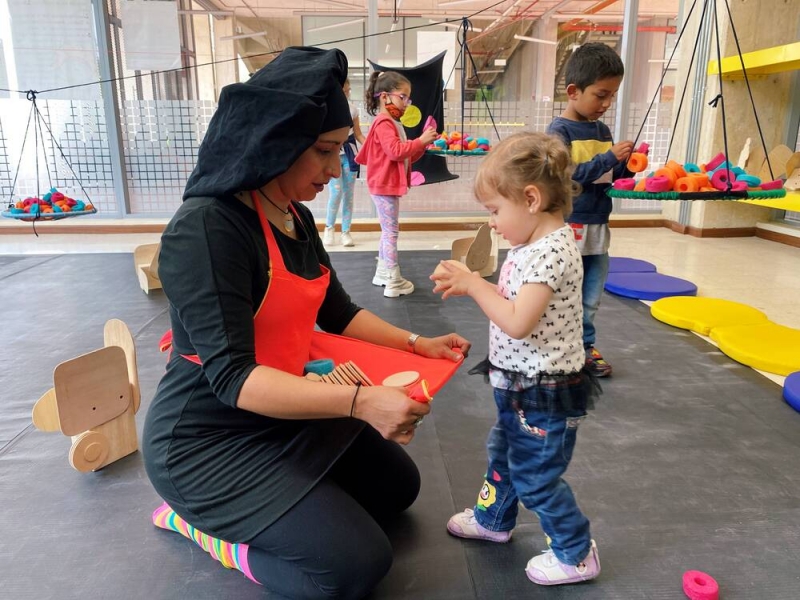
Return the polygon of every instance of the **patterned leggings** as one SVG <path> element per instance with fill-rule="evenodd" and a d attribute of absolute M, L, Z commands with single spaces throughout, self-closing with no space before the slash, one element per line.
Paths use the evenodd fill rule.
<path fill-rule="evenodd" d="M 329 182 L 329 198 L 327 208 L 326 223 L 326 227 L 334 227 L 340 204 L 342 205 L 342 232 L 349 232 L 351 227 L 354 193 L 354 187 L 356 176 L 356 172 L 350 170 L 346 155 L 342 154 L 340 157 L 341 161 L 341 176 L 337 179 L 331 179 Z"/>
<path fill-rule="evenodd" d="M 397 253 L 397 246 L 399 231 L 399 196 L 394 196 L 370 195 L 376 207 L 381 229 L 381 235 L 379 244 L 378 255 L 379 259 L 383 260 L 387 269 L 392 269 L 397 266 L 398 262 Z"/>

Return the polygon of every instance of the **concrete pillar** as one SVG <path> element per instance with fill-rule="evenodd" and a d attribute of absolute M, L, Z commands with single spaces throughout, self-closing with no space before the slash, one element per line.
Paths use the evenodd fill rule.
<path fill-rule="evenodd" d="M 631 92 L 630 102 L 640 104 L 649 104 L 658 89 L 659 84 L 665 64 L 660 62 L 649 62 L 650 59 L 659 60 L 663 58 L 666 39 L 666 32 L 638 32 L 636 43 L 636 55 L 637 59 L 632 73 L 626 74 L 626 78 L 632 76 L 634 80 Z"/>
<path fill-rule="evenodd" d="M 222 88 L 229 84 L 239 82 L 238 67 L 238 61 L 232 59 L 236 58 L 235 44 L 235 40 L 221 40 L 220 38 L 234 35 L 234 19 L 230 18 L 212 20 L 214 43 L 214 60 L 218 61 L 214 66 L 215 72 L 216 88 L 215 92 L 217 101 Z"/>
<path fill-rule="evenodd" d="M 755 3 L 744 0 L 731 0 L 730 7 L 742 53 L 795 42 L 800 14 L 800 3 L 781 0 L 761 0 Z M 788 71 L 759 77 L 749 76 L 755 104 L 768 150 L 786 141 L 786 122 L 793 103 L 800 99 L 791 97 L 792 83 L 792 72 Z M 758 222 L 769 219 L 769 209 L 729 202 L 697 201 L 690 203 L 689 228 L 700 235 L 707 235 L 709 229 L 727 229 L 730 235 L 742 235 L 752 230 Z M 735 163 L 747 138 L 751 137 L 753 146 L 759 143 L 758 132 L 745 80 L 723 80 L 722 89 L 725 104 L 729 157 Z M 698 161 L 703 162 L 724 150 L 721 107 L 714 109 L 707 104 L 721 91 L 717 75 L 708 77 L 702 109 L 701 128 L 696 156 Z M 695 37 L 688 33 L 697 31 L 701 8 L 698 4 L 690 19 L 680 50 L 681 60 L 676 91 L 676 109 L 682 91 Z M 724 3 L 718 3 L 721 58 L 736 55 L 737 49 Z M 688 110 L 685 104 L 680 122 L 676 126 L 672 157 L 684 161 Z M 663 214 L 668 219 L 676 221 L 677 207 L 665 203 Z M 711 59 L 716 59 L 716 42 L 711 40 Z M 699 66 L 706 72 L 707 63 Z M 687 93 L 687 104 L 691 96 Z"/>
<path fill-rule="evenodd" d="M 532 46 L 534 50 L 534 58 L 533 87 L 531 99 L 538 102 L 552 102 L 554 97 L 555 81 L 555 71 L 557 55 L 557 45 L 533 43 L 523 41 L 522 43 Z M 558 24 L 554 19 L 546 18 L 537 21 L 534 25 L 531 37 L 557 42 L 558 36 Z"/>

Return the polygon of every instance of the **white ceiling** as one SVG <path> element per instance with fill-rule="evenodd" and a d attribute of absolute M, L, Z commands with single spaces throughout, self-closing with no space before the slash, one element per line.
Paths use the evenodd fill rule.
<path fill-rule="evenodd" d="M 473 18 L 494 20 L 505 14 L 505 18 L 521 19 L 536 19 L 548 12 L 560 20 L 568 20 L 572 17 L 585 15 L 584 20 L 591 20 L 591 15 L 598 15 L 600 21 L 615 17 L 622 18 L 625 0 L 504 0 L 500 1 L 482 0 L 457 0 L 458 4 L 453 4 L 453 0 L 378 0 L 378 8 L 380 16 L 392 16 L 396 11 L 399 16 L 407 16 L 457 19 L 482 11 Z M 195 4 L 223 11 L 232 11 L 240 18 L 257 17 L 261 18 L 290 17 L 304 15 L 367 15 L 368 0 L 195 0 Z M 639 0 L 639 17 L 675 17 L 678 12 L 680 0 Z"/>

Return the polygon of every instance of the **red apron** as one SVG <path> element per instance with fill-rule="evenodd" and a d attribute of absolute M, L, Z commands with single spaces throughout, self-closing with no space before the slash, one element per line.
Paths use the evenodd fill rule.
<path fill-rule="evenodd" d="M 315 279 L 309 280 L 289 272 L 286 268 L 273 232 L 255 192 L 250 192 L 264 232 L 269 255 L 269 284 L 263 300 L 254 317 L 254 334 L 256 361 L 259 365 L 269 366 L 302 377 L 304 366 L 308 360 L 318 311 L 324 299 L 330 279 L 330 269 L 320 264 L 322 274 Z M 171 348 L 171 330 L 161 340 L 161 351 Z M 187 359 L 200 365 L 202 360 L 196 355 L 181 355 Z M 299 217 L 290 205 L 298 221 Z"/>

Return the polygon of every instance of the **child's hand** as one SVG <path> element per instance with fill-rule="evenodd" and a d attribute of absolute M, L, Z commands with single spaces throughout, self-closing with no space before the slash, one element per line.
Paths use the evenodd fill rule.
<path fill-rule="evenodd" d="M 620 142 L 612 146 L 611 150 L 619 162 L 627 160 L 630 156 L 633 150 L 633 142 L 628 140 Z"/>
<path fill-rule="evenodd" d="M 470 272 L 464 264 L 458 261 L 452 260 L 445 260 L 440 262 L 435 271 L 429 278 L 435 282 L 434 293 L 442 293 L 443 301 L 451 296 L 459 296 L 468 295 L 470 284 L 476 279 L 481 277 L 476 273 Z"/>
<path fill-rule="evenodd" d="M 430 128 L 425 129 L 419 138 L 425 147 L 432 143 L 438 138 L 438 134 L 433 127 L 428 127 Z"/>

